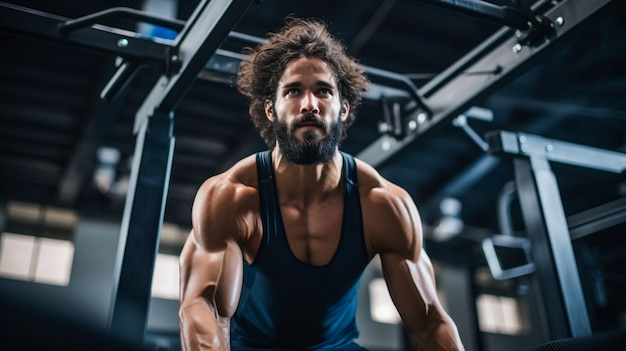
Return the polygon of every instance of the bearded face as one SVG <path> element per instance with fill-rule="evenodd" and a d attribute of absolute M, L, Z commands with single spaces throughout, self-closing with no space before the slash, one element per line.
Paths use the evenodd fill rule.
<path fill-rule="evenodd" d="M 330 162 L 341 142 L 342 134 L 342 121 L 340 118 L 328 125 L 314 115 L 307 115 L 301 120 L 289 126 L 286 122 L 281 122 L 279 118 L 275 119 L 273 123 L 273 129 L 282 154 L 289 162 L 301 165 L 316 165 Z M 325 137 L 319 138 L 321 130 L 317 129 L 305 130 L 300 140 L 295 135 L 295 130 L 304 125 L 313 126 L 317 126 L 325 131 Z"/>

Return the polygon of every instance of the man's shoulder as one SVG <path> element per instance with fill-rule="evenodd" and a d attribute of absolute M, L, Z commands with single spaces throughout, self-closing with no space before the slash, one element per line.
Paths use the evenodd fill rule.
<path fill-rule="evenodd" d="M 241 159 L 229 168 L 224 171 L 209 178 L 205 182 L 206 184 L 213 185 L 229 186 L 240 187 L 240 186 L 256 188 L 258 183 L 256 164 L 256 154 L 254 154 Z"/>
<path fill-rule="evenodd" d="M 376 169 L 365 162 L 356 158 L 355 157 L 357 168 L 357 175 L 360 193 L 368 197 L 374 197 L 369 200 L 386 200 L 391 201 L 408 200 L 411 198 L 404 189 L 382 176 Z"/>
<path fill-rule="evenodd" d="M 408 192 L 404 189 L 381 176 L 374 168 L 361 161 L 357 161 L 359 189 L 364 223 L 368 236 L 378 250 L 387 251 L 393 251 L 400 247 L 414 241 L 415 235 L 420 234 L 419 216 L 417 208 Z"/>
<path fill-rule="evenodd" d="M 359 184 L 359 192 L 361 199 L 362 208 L 366 216 L 368 212 L 374 215 L 372 218 L 377 218 L 378 221 L 382 217 L 391 220 L 404 215 L 407 210 L 412 212 L 416 210 L 416 206 L 411 197 L 404 189 L 394 184 L 384 180 L 380 182 L 373 181 L 369 184 L 365 184 L 364 187 Z"/>
<path fill-rule="evenodd" d="M 209 178 L 201 185 L 197 193 L 193 204 L 192 219 L 194 230 L 204 241 L 214 243 L 234 237 L 238 242 L 243 243 L 257 230 L 258 226 L 259 197 L 257 188 L 255 159 L 253 155 L 243 159 L 224 172 Z"/>
<path fill-rule="evenodd" d="M 255 155 L 251 155 L 242 159 L 225 171 L 219 174 L 213 176 L 205 180 L 198 191 L 197 199 L 216 200 L 221 201 L 225 204 L 233 203 L 237 203 L 241 201 L 246 201 L 251 197 L 256 196 L 258 184 Z"/>

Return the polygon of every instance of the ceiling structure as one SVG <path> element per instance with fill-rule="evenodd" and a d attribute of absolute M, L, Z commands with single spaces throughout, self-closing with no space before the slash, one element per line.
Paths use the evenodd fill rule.
<path fill-rule="evenodd" d="M 626 11 L 614 1 L 600 15 L 578 24 L 576 32 L 562 40 L 546 43 L 542 35 L 537 41 L 549 48 L 509 74 L 498 65 L 487 71 L 463 71 L 459 76 L 502 77 L 494 86 L 449 85 L 442 100 L 467 102 L 458 114 L 473 106 L 485 115 L 467 112 L 467 123 L 480 140 L 474 140 L 448 116 L 440 121 L 419 117 L 420 100 L 431 113 L 442 107 L 429 105 L 428 91 L 454 67 L 504 29 L 510 38 L 515 32 L 500 22 L 437 5 L 437 1 L 386 0 L 305 1 L 267 0 L 256 2 L 244 13 L 220 49 L 226 53 L 240 53 L 242 45 L 250 45 L 283 25 L 286 15 L 320 18 L 327 22 L 332 33 L 343 40 L 351 54 L 367 67 L 376 89 L 367 95 L 342 149 L 373 163 L 385 177 L 407 189 L 419 207 L 430 239 L 442 216 L 441 202 L 458 206 L 464 227 L 491 234 L 501 231 L 496 215 L 500 194 L 515 176 L 510 158 L 490 154 L 480 147 L 486 132 L 497 130 L 531 134 L 607 150 L 626 152 L 626 64 Z M 99 96 L 114 74 L 117 55 L 64 41 L 62 37 L 43 33 L 36 19 L 41 16 L 61 21 L 75 19 L 117 6 L 149 11 L 182 23 L 192 15 L 197 1 L 181 1 L 156 9 L 139 0 L 118 1 L 52 1 L 25 0 L 3 3 L 0 14 L 28 13 L 18 25 L 3 17 L 0 33 L 5 49 L 0 59 L 0 198 L 75 209 L 84 214 L 121 218 L 135 141 L 134 126 L 137 111 L 162 72 L 162 65 L 146 64 L 107 102 Z M 239 159 L 265 148 L 247 115 L 246 101 L 232 85 L 234 61 L 214 61 L 192 83 L 175 110 L 174 123 L 175 146 L 165 210 L 165 221 L 189 227 L 191 206 L 196 190 L 205 179 L 223 171 Z M 567 217 L 626 197 L 626 175 L 555 163 L 553 167 Z M 398 140 L 412 139 L 393 156 L 371 151 L 387 134 Z M 455 250 L 473 240 L 471 235 L 461 236 L 444 245 L 440 258 L 453 260 Z M 136 32 L 143 30 L 127 18 L 107 18 L 103 26 Z M 411 137 L 408 122 L 422 123 L 427 132 Z M 560 5 L 561 1 L 540 1 L 536 7 L 549 8 Z M 515 0 L 488 1 L 495 6 L 513 5 Z M 515 230 L 521 230 L 519 218 L 513 214 Z M 515 61 L 513 46 L 506 53 Z M 161 35 L 171 38 L 172 31 L 161 31 Z M 475 88 L 477 97 L 465 96 Z M 113 162 L 108 170 L 102 160 Z M 568 0 L 588 4 L 587 0 Z M 521 53 L 533 50 L 524 46 Z M 403 122 L 394 125 L 394 117 Z M 383 126 L 395 127 L 385 132 Z"/>

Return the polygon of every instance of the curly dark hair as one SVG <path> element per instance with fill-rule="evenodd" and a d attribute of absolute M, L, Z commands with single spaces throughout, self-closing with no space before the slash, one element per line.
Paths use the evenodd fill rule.
<path fill-rule="evenodd" d="M 309 58 L 318 58 L 326 62 L 334 71 L 341 100 L 346 100 L 350 106 L 350 112 L 343 124 L 342 139 L 347 136 L 347 129 L 354 121 L 356 117 L 355 113 L 361 102 L 362 94 L 369 88 L 369 81 L 364 70 L 354 58 L 348 56 L 344 45 L 337 39 L 330 34 L 326 24 L 317 20 L 288 17 L 284 28 L 276 33 L 269 33 L 267 42 L 255 48 L 246 48 L 249 59 L 241 62 L 237 80 L 237 90 L 247 96 L 250 102 L 249 111 L 252 120 L 268 147 L 273 148 L 276 142 L 271 123 L 265 115 L 264 104 L 266 100 L 275 101 L 278 83 L 287 65 L 293 60 L 304 57 Z"/>

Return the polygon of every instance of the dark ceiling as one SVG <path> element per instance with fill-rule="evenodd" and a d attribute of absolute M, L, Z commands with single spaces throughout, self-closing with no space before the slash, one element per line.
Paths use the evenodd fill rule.
<path fill-rule="evenodd" d="M 38 35 L 37 21 L 19 24 L 30 29 L 26 32 L 7 22 L 7 3 L 0 10 L 4 12 L 0 33 L 4 49 L 0 59 L 0 199 L 24 201 L 76 209 L 86 214 L 120 217 L 124 204 L 123 195 L 135 142 L 133 127 L 135 114 L 161 72 L 155 68 L 142 68 L 115 100 L 105 103 L 98 96 L 114 72 L 115 55 Z M 463 99 L 466 106 L 478 106 L 493 112 L 493 121 L 470 120 L 470 125 L 482 139 L 492 129 L 528 133 L 608 150 L 626 151 L 626 13 L 615 0 L 599 16 L 577 24 L 577 31 L 566 39 L 545 45 L 548 49 L 489 88 L 461 84 L 447 88 L 448 100 Z M 434 1 L 385 0 L 305 1 L 269 0 L 254 2 L 232 31 L 260 38 L 283 25 L 286 15 L 321 18 L 329 23 L 330 30 L 345 42 L 349 51 L 367 67 L 397 74 L 416 86 L 426 105 L 436 111 L 438 106 L 428 106 L 427 85 L 503 28 L 501 24 L 430 4 Z M 386 177 L 407 189 L 416 201 L 427 227 L 437 224 L 440 199 L 454 197 L 462 203 L 461 218 L 468 227 L 499 231 L 496 213 L 498 197 L 504 186 L 515 177 L 511 160 L 490 155 L 459 128 L 453 126 L 450 118 L 443 119 L 392 157 L 374 163 Z M 175 148 L 164 220 L 188 227 L 193 196 L 203 180 L 229 167 L 240 158 L 265 148 L 247 117 L 246 100 L 236 92 L 229 80 L 201 74 L 175 110 Z M 626 196 L 626 176 L 574 166 L 553 164 L 567 216 Z M 388 107 L 398 103 L 402 112 L 415 104 L 407 93 L 399 97 L 367 97 L 342 149 L 370 160 L 363 151 L 382 137 L 379 128 Z M 9 3 L 70 20 L 116 6 L 142 9 L 143 1 L 42 1 L 13 1 Z M 97 151 L 101 146 L 120 151 L 114 183 L 108 188 L 93 186 L 98 162 Z M 174 17 L 186 22 L 196 5 L 195 1 L 180 1 Z M 136 24 L 113 18 L 106 25 L 136 31 Z M 468 75 L 494 76 L 500 72 L 464 72 Z M 496 6 L 510 5 L 516 1 L 489 1 Z M 562 1 L 540 1 L 547 9 Z M 476 98 L 462 97 L 470 90 L 476 90 Z M 383 86 L 390 85 L 374 76 L 373 81 Z M 566 0 L 570 2 L 593 3 L 587 0 Z"/>

